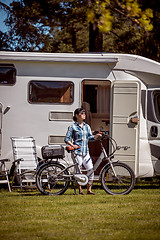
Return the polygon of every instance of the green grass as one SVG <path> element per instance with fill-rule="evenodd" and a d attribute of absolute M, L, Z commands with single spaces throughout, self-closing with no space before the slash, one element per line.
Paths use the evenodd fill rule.
<path fill-rule="evenodd" d="M 76 240 L 95 240 L 103 239 L 112 240 L 119 240 L 123 239 L 130 240 L 160 240 L 160 190 L 158 185 L 151 186 L 144 183 L 141 187 L 137 186 L 129 195 L 121 196 L 114 196 L 106 194 L 103 189 L 95 186 L 93 190 L 96 194 L 95 196 L 91 195 L 74 195 L 73 189 L 68 189 L 64 195 L 58 196 L 43 196 L 37 191 L 32 191 L 20 192 L 15 190 L 10 193 L 6 190 L 0 190 L 0 239 L 6 240 L 15 239 L 31 240 L 42 239 L 47 240 L 51 239 Z M 86 189 L 84 191 L 86 194 Z"/>

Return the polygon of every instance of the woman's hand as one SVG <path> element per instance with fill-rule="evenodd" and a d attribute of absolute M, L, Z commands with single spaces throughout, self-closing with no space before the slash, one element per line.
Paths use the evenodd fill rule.
<path fill-rule="evenodd" d="M 98 133 L 99 134 L 94 135 L 94 139 L 97 140 L 101 138 L 102 136 L 102 134 Z"/>
<path fill-rule="evenodd" d="M 75 148 L 73 149 L 78 149 L 81 148 L 77 145 L 71 145 Z"/>
<path fill-rule="evenodd" d="M 77 145 L 72 144 L 72 142 L 71 141 L 67 141 L 67 145 L 68 144 L 75 149 L 81 148 Z"/>

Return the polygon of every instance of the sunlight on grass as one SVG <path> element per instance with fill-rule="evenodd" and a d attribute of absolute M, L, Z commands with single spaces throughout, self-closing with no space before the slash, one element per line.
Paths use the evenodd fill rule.
<path fill-rule="evenodd" d="M 123 196 L 112 196 L 105 193 L 102 189 L 98 188 L 93 189 L 96 194 L 95 196 L 81 195 L 74 195 L 73 189 L 68 189 L 64 195 L 58 196 L 43 196 L 37 191 L 18 192 L 14 190 L 10 193 L 6 190 L 0 190 L 0 200 L 1 204 L 0 215 L 1 226 L 0 235 L 2 240 L 15 239 L 17 240 L 22 239 L 42 239 L 46 240 L 51 239 L 78 239 L 76 240 L 83 239 L 87 240 L 93 239 L 122 240 L 120 239 L 158 240 L 160 235 L 160 190 L 158 187 L 154 189 L 142 189 L 138 188 L 133 190 L 129 195 Z"/>

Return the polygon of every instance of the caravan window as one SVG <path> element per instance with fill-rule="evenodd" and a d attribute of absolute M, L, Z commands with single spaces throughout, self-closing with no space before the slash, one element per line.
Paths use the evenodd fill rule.
<path fill-rule="evenodd" d="M 155 91 L 154 94 L 154 103 L 156 116 L 157 118 L 159 122 L 160 120 L 160 91 Z"/>
<path fill-rule="evenodd" d="M 31 81 L 29 84 L 29 101 L 32 103 L 60 103 L 71 104 L 73 101 L 73 94 L 74 86 L 73 82 L 69 81 Z"/>
<path fill-rule="evenodd" d="M 13 64 L 0 64 L 0 85 L 11 85 L 15 84 L 16 80 L 16 70 Z"/>

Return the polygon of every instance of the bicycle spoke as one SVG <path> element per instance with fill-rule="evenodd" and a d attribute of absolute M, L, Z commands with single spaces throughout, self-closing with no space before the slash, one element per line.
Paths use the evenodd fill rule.
<path fill-rule="evenodd" d="M 54 195 L 58 195 L 64 193 L 67 189 L 69 185 L 70 180 L 69 177 L 66 176 L 69 175 L 69 174 L 67 170 L 64 170 L 64 168 L 62 165 L 55 163 L 50 163 L 45 166 L 38 172 L 36 180 L 38 189 L 44 194 Z"/>
<path fill-rule="evenodd" d="M 135 182 L 134 174 L 132 170 L 126 165 L 122 163 L 116 163 L 112 165 L 116 174 L 116 177 L 112 170 L 111 166 L 107 165 L 109 166 L 105 168 L 102 173 L 102 185 L 105 191 L 109 193 L 110 194 L 126 194 L 130 192 L 133 189 Z"/>

